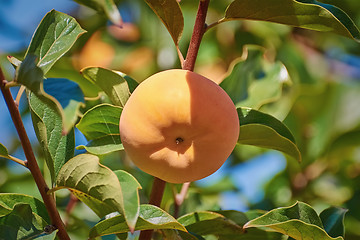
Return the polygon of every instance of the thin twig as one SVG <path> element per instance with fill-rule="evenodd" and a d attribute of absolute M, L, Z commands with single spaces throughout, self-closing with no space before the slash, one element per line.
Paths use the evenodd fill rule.
<path fill-rule="evenodd" d="M 198 53 L 201 41 L 206 28 L 206 26 L 205 22 L 208 9 L 208 7 L 210 0 L 200 0 L 199 4 L 196 18 L 193 31 L 185 61 L 184 62 L 183 69 L 193 71 Z"/>
<path fill-rule="evenodd" d="M 156 177 L 155 176 L 154 180 L 149 201 L 149 205 L 150 204 L 160 207 L 164 191 L 166 184 L 166 182 Z M 144 230 L 146 231 L 141 231 L 139 238 L 139 240 L 150 240 L 152 236 L 153 230 Z"/>
<path fill-rule="evenodd" d="M 26 89 L 25 86 L 22 85 L 19 90 L 16 97 L 15 102 L 18 107 L 20 102 L 21 97 L 25 90 Z"/>
<path fill-rule="evenodd" d="M 12 156 L 9 156 L 9 158 L 7 158 L 25 167 L 27 167 L 27 162 L 25 161 Z"/>
<path fill-rule="evenodd" d="M 42 197 L 45 205 L 50 217 L 52 224 L 58 229 L 57 236 L 62 240 L 70 240 L 63 223 L 57 210 L 55 200 L 52 196 L 47 194 L 47 192 L 49 189 L 39 168 L 28 137 L 22 121 L 20 113 L 16 104 L 13 98 L 9 88 L 6 88 L 7 82 L 0 67 L 0 87 L 9 111 L 18 134 L 27 160 L 27 166 L 31 173 Z"/>
<path fill-rule="evenodd" d="M 205 32 L 221 23 L 225 22 L 225 18 L 223 18 L 213 23 L 207 25 L 205 29 Z"/>
<path fill-rule="evenodd" d="M 180 207 L 184 201 L 186 197 L 190 184 L 190 182 L 188 182 L 183 184 L 181 189 L 180 192 L 181 193 L 175 193 L 174 196 L 174 218 L 178 218 Z"/>

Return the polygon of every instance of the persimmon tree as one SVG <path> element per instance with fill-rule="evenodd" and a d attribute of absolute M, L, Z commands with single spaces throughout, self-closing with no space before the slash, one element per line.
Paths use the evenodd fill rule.
<path fill-rule="evenodd" d="M 359 208 L 355 206 L 360 176 L 359 163 L 354 160 L 360 115 L 348 101 L 358 101 L 359 85 L 348 85 L 338 81 L 336 68 L 315 66 L 327 56 L 315 40 L 326 42 L 323 38 L 336 36 L 340 45 L 346 42 L 359 49 L 360 33 L 355 23 L 344 11 L 333 5 L 311 0 L 267 0 L 201 1 L 153 0 L 123 2 L 76 0 L 82 7 L 96 10 L 96 23 L 53 10 L 47 13 L 39 24 L 24 55 L 6 57 L 15 70 L 14 77 L 0 69 L 1 89 L 8 111 L 1 109 L 1 114 L 11 116 L 26 159 L 15 158 L 8 146 L 0 144 L 0 156 L 3 162 L 13 161 L 28 170 L 41 198 L 26 194 L 1 190 L 0 199 L 0 239 L 134 239 L 263 239 L 344 239 L 345 233 L 352 239 L 359 237 L 355 226 L 360 223 Z M 249 211 L 225 210 L 219 206 L 219 192 L 235 189 L 234 184 L 227 176 L 212 186 L 203 187 L 195 183 L 172 184 L 142 172 L 131 162 L 121 142 L 119 123 L 123 109 L 131 95 L 146 77 L 170 68 L 182 69 L 199 73 L 216 82 L 232 100 L 236 108 L 240 128 L 237 144 L 228 160 L 235 166 L 270 149 L 282 153 L 287 160 L 287 167 L 272 180 L 266 188 L 264 201 L 255 205 L 249 204 Z M 30 142 L 23 120 L 25 114 L 30 114 L 38 143 L 38 149 Z M 123 20 L 118 8 L 125 13 L 136 11 L 141 12 L 136 21 Z M 333 182 L 350 182 L 344 191 L 335 190 L 336 184 L 328 186 Z M 77 145 L 78 131 L 86 138 L 86 143 Z M 349 209 L 350 220 L 344 226 L 345 208 Z M 208 119 L 209 126 L 219 130 L 218 122 Z M 147 98 L 156 98 L 158 93 L 155 89 Z M 13 178 L 20 186 L 24 180 Z M 142 119 L 133 119 L 140 127 Z M 335 67 L 340 65 L 338 60 L 332 62 Z M 216 142 L 211 142 L 211 148 L 216 148 Z M 21 104 L 28 110 L 20 111 Z M 134 152 L 132 156 L 145 156 Z M 192 110 L 202 110 L 200 105 Z M 203 170 L 198 167 L 191 172 Z M 306 61 L 311 61 L 313 70 Z M 126 123 L 131 125 L 131 117 Z M 149 109 L 136 109 L 145 112 Z"/>

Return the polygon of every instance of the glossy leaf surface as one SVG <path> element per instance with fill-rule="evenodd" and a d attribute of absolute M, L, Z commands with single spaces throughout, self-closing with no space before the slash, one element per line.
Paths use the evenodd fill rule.
<path fill-rule="evenodd" d="M 138 220 L 136 224 L 135 230 L 162 229 L 176 229 L 182 231 L 186 231 L 185 227 L 183 226 L 170 215 L 163 210 L 157 207 L 152 205 L 145 204 L 140 206 L 140 214 Z M 129 230 L 122 215 L 117 215 L 117 216 L 110 218 L 100 222 L 91 229 L 89 235 L 91 239 L 100 236 L 128 232 Z"/>
<path fill-rule="evenodd" d="M 313 0 L 273 0 L 275 1 L 259 0 L 255 1 L 251 0 L 234 0 L 228 7 L 226 11 L 224 21 L 240 19 L 268 21 L 278 23 L 314 30 L 328 32 L 332 32 L 355 39 L 356 41 L 360 41 L 360 34 L 359 30 L 347 14 L 340 9 L 332 5 L 326 4 Z"/>
<path fill-rule="evenodd" d="M 289 130 L 282 122 L 271 116 L 267 114 L 248 108 L 237 108 L 240 122 L 240 133 L 238 143 L 243 144 L 250 145 L 277 150 L 287 154 L 288 155 L 301 162 L 301 155 L 295 143 L 294 138 Z"/>
<path fill-rule="evenodd" d="M 104 154 L 116 151 L 123 150 L 120 138 L 119 127 L 120 116 L 123 108 L 108 104 L 100 104 L 91 109 L 87 111 L 79 122 L 76 126 L 85 136 L 89 142 L 86 146 L 79 146 L 79 148 L 85 148 L 89 152 L 98 155 Z"/>
<path fill-rule="evenodd" d="M 25 58 L 30 55 L 35 55 L 38 59 L 37 66 L 41 68 L 44 74 L 46 74 L 56 61 L 66 53 L 72 46 L 75 42 L 79 36 L 85 32 L 76 21 L 74 18 L 67 15 L 63 13 L 52 10 L 43 18 L 36 31 L 32 39 L 28 49 L 26 53 Z"/>
<path fill-rule="evenodd" d="M 312 240 L 320 239 L 329 240 L 337 240 L 344 239 L 341 237 L 333 238 L 329 236 L 323 228 L 322 222 L 317 214 L 314 209 L 310 206 L 302 202 L 298 202 L 292 206 L 275 209 L 270 211 L 262 216 L 252 220 L 245 224 L 244 228 L 259 227 L 267 227 L 284 234 L 289 236 L 297 240 L 307 239 Z"/>
<path fill-rule="evenodd" d="M 340 236 L 345 237 L 345 228 L 344 221 L 345 215 L 348 210 L 346 209 L 341 208 L 337 207 L 329 207 L 320 213 L 320 219 L 321 219 L 325 229 L 328 234 L 332 237 L 336 237 Z"/>

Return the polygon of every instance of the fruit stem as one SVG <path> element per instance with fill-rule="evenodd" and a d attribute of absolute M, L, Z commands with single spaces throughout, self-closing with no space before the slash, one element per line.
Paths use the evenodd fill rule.
<path fill-rule="evenodd" d="M 200 0 L 197 13 L 192 36 L 190 42 L 186 57 L 185 61 L 184 59 L 183 69 L 193 71 L 198 53 L 201 41 L 203 36 L 206 29 L 206 24 L 205 22 L 209 4 L 210 0 Z"/>
<path fill-rule="evenodd" d="M 22 121 L 21 116 L 16 103 L 13 98 L 9 88 L 6 88 L 7 82 L 1 68 L 0 69 L 0 87 L 7 106 L 16 129 L 24 151 L 27 160 L 26 162 L 26 166 L 30 171 L 33 177 L 38 188 L 50 217 L 52 223 L 58 230 L 57 235 L 60 240 L 70 240 L 63 223 L 57 210 L 55 200 L 51 195 L 47 194 L 47 192 L 49 189 L 46 183 L 38 165 L 34 154 L 28 137 Z"/>
<path fill-rule="evenodd" d="M 156 177 L 154 177 L 154 181 L 153 184 L 149 201 L 149 204 L 156 205 L 154 206 L 160 207 L 164 191 L 166 184 L 166 182 Z M 153 230 L 145 230 L 140 232 L 139 240 L 150 240 L 152 236 Z"/>

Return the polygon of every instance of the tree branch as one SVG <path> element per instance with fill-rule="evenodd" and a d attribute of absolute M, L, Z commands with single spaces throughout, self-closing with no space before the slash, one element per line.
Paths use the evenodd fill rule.
<path fill-rule="evenodd" d="M 166 182 L 156 177 L 154 177 L 154 181 L 151 192 L 149 203 L 150 204 L 160 207 L 164 191 L 166 184 Z M 145 230 L 140 232 L 139 240 L 150 240 L 152 236 L 153 230 Z"/>
<path fill-rule="evenodd" d="M 188 50 L 185 61 L 184 62 L 183 69 L 193 71 L 198 53 L 201 41 L 206 28 L 206 24 L 205 22 L 208 9 L 208 7 L 210 0 L 200 0 L 198 8 L 198 10 L 195 22 L 193 32 Z"/>
<path fill-rule="evenodd" d="M 35 181 L 40 193 L 42 197 L 47 210 L 50 216 L 51 222 L 58 230 L 57 235 L 61 240 L 70 240 L 63 223 L 57 210 L 55 200 L 52 196 L 47 194 L 47 192 L 49 189 L 39 168 L 28 137 L 22 121 L 21 116 L 16 103 L 13 98 L 9 88 L 6 87 L 7 82 L 0 67 L 0 87 L 9 111 L 13 122 L 17 131 L 19 137 L 27 160 L 27 167 L 30 171 Z"/>

